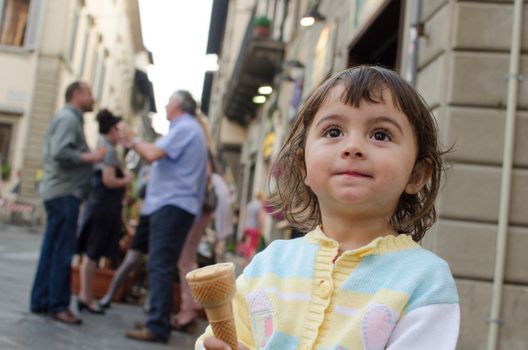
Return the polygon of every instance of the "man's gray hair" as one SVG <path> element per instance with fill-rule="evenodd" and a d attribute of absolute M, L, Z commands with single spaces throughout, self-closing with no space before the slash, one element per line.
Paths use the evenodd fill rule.
<path fill-rule="evenodd" d="M 173 93 L 172 98 L 175 98 L 182 102 L 181 106 L 182 110 L 194 116 L 196 116 L 197 104 L 196 102 L 192 96 L 188 91 L 184 90 L 178 90 Z"/>

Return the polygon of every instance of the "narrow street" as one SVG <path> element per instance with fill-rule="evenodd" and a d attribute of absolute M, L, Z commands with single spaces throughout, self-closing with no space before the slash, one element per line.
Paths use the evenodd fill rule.
<path fill-rule="evenodd" d="M 145 321 L 145 315 L 140 307 L 135 305 L 119 304 L 114 303 L 104 316 L 82 313 L 83 324 L 79 326 L 70 326 L 54 321 L 47 317 L 31 314 L 28 310 L 29 293 L 38 257 L 41 240 L 43 236 L 41 232 L 34 232 L 24 227 L 0 225 L 0 349 L 4 350 L 19 349 L 52 349 L 56 350 L 69 349 L 97 350 L 110 349 L 193 349 L 194 340 L 205 328 L 206 322 L 202 320 L 195 334 L 189 335 L 173 332 L 168 345 L 146 343 L 129 340 L 123 334 L 132 328 L 133 321 Z M 72 310 L 77 311 L 73 306 Z"/>

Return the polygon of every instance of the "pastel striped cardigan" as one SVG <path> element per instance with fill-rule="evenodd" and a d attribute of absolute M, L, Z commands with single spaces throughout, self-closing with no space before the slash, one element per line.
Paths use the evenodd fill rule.
<path fill-rule="evenodd" d="M 388 349 L 393 350 L 446 350 L 455 349 L 459 326 L 459 308 L 456 287 L 447 263 L 432 253 L 422 248 L 406 235 L 380 237 L 363 247 L 345 252 L 334 262 L 339 244 L 317 228 L 302 238 L 291 240 L 278 240 L 273 242 L 262 252 L 256 255 L 237 280 L 237 294 L 233 303 L 239 340 L 251 349 L 270 349 L 285 350 L 302 349 L 335 350 L 355 349 L 376 350 Z M 205 334 L 197 340 L 196 349 L 201 349 L 203 337 L 212 335 L 209 326 Z"/>

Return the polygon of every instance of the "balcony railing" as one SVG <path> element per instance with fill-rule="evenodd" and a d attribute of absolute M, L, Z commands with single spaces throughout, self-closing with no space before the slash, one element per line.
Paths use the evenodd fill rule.
<path fill-rule="evenodd" d="M 254 14 L 249 21 L 234 69 L 233 76 L 228 86 L 224 102 L 224 112 L 227 118 L 243 126 L 247 125 L 254 115 L 258 105 L 254 104 L 252 100 L 257 93 L 259 87 L 265 85 L 272 85 L 275 75 L 279 72 L 283 59 L 285 43 L 269 37 L 254 36 L 253 32 Z"/>

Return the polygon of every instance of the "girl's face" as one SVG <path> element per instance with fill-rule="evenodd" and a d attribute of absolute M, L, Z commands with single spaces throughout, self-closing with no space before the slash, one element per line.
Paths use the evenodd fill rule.
<path fill-rule="evenodd" d="M 356 215 L 382 218 L 388 222 L 396 208 L 403 191 L 413 195 L 419 191 L 427 179 L 426 171 L 419 167 L 414 171 L 417 154 L 416 139 L 413 128 L 405 114 L 394 107 L 392 97 L 388 89 L 383 92 L 383 102 L 373 104 L 362 101 L 358 109 L 345 104 L 339 99 L 345 89 L 342 85 L 338 85 L 331 90 L 329 96 L 316 113 L 307 134 L 304 154 L 306 167 L 305 182 L 317 196 L 323 220 L 327 214 Z"/>

